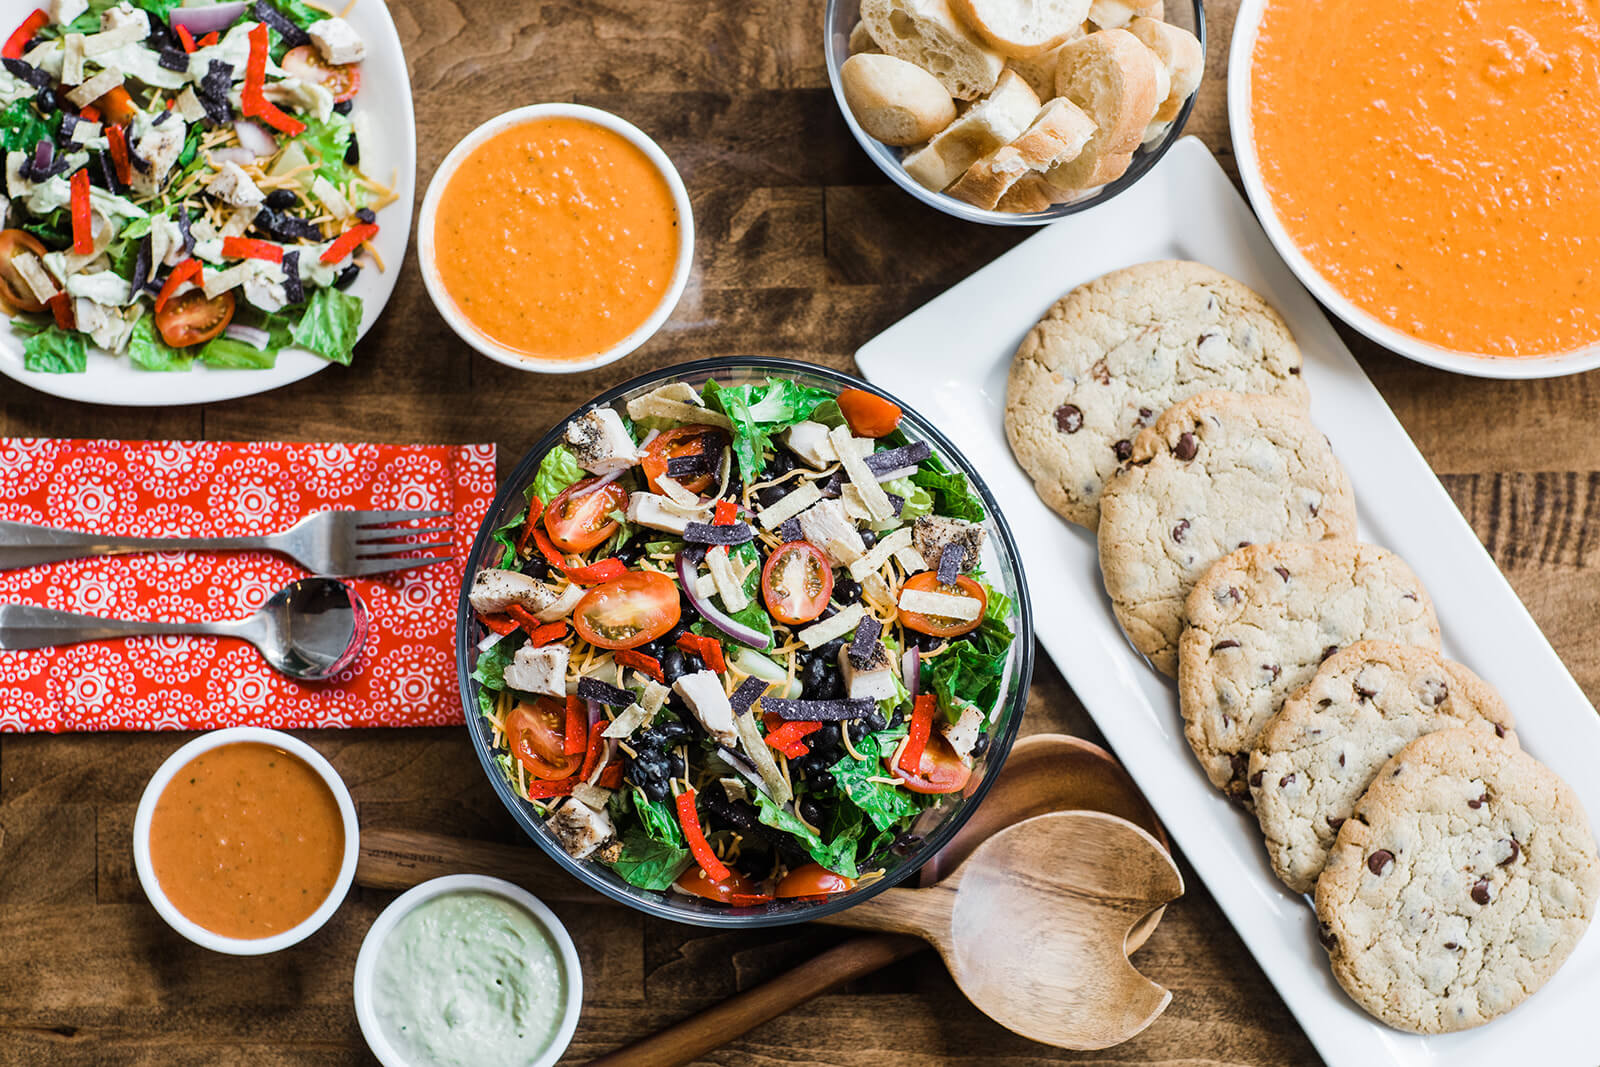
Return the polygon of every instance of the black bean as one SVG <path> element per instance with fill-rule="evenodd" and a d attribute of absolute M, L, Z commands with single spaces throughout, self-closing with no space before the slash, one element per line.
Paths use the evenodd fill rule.
<path fill-rule="evenodd" d="M 642 784 L 641 788 L 649 799 L 658 803 L 666 800 L 670 792 L 670 788 L 665 780 L 653 780 L 647 784 Z"/>
<path fill-rule="evenodd" d="M 795 458 L 786 450 L 778 448 L 767 462 L 762 472 L 762 480 L 770 480 L 791 472 L 796 466 Z"/>
<path fill-rule="evenodd" d="M 351 136 L 344 160 L 347 164 L 354 165 L 359 165 L 360 159 L 360 152 L 358 140 L 355 136 Z"/>
<path fill-rule="evenodd" d="M 930 634 L 920 633 L 914 633 L 914 643 L 919 650 L 925 652 L 932 652 L 943 646 L 944 642 L 942 638 Z"/>
<path fill-rule="evenodd" d="M 789 486 L 767 486 L 755 491 L 754 496 L 760 507 L 765 508 L 772 507 L 788 493 Z"/>
<path fill-rule="evenodd" d="M 868 530 L 861 530 L 859 533 L 865 547 L 869 549 L 875 545 L 877 539 L 877 535 L 874 531 Z"/>
<path fill-rule="evenodd" d="M 655 728 L 662 740 L 663 747 L 674 747 L 690 739 L 693 735 L 693 731 L 681 722 L 667 720 L 659 723 Z"/>
<path fill-rule="evenodd" d="M 540 581 L 548 576 L 550 569 L 548 562 L 540 556 L 534 556 L 524 562 L 521 568 L 521 572 Z"/>
<path fill-rule="evenodd" d="M 807 779 L 813 787 L 822 790 L 832 790 L 836 784 L 836 779 L 831 770 L 819 770 L 807 775 Z"/>
<path fill-rule="evenodd" d="M 686 767 L 685 760 L 680 756 L 675 754 L 670 757 L 669 764 L 669 768 L 670 774 L 674 777 L 684 777 L 686 773 Z"/>
<path fill-rule="evenodd" d="M 677 648 L 670 648 L 661 656 L 661 662 L 665 683 L 670 686 L 686 674 L 691 672 L 685 654 Z"/>
<path fill-rule="evenodd" d="M 836 580 L 832 596 L 833 600 L 842 605 L 849 605 L 857 602 L 861 599 L 862 591 L 861 585 L 852 578 L 845 576 Z"/>
<path fill-rule="evenodd" d="M 56 93 L 52 88 L 46 87 L 39 90 L 34 99 L 34 103 L 42 114 L 49 115 L 60 109 L 59 101 Z"/>
<path fill-rule="evenodd" d="M 299 203 L 299 197 L 290 189 L 279 189 L 271 192 L 265 198 L 264 203 L 269 208 L 281 211 L 291 209 Z"/>
<path fill-rule="evenodd" d="M 640 539 L 636 538 L 620 547 L 613 553 L 615 558 L 630 566 L 638 562 L 644 553 L 644 542 Z"/>
<path fill-rule="evenodd" d="M 821 755 L 829 754 L 840 746 L 840 730 L 837 723 L 825 723 L 822 727 L 810 735 L 807 740 L 811 753 Z"/>
<path fill-rule="evenodd" d="M 337 289 L 344 290 L 354 283 L 361 270 L 359 265 L 351 262 L 335 279 L 334 284 Z"/>
<path fill-rule="evenodd" d="M 869 731 L 875 732 L 886 728 L 888 723 L 881 711 L 875 709 L 862 718 L 862 722 L 868 727 Z"/>
<path fill-rule="evenodd" d="M 821 805 L 814 799 L 807 797 L 798 802 L 797 809 L 800 817 L 813 826 L 820 826 L 824 823 L 825 812 Z"/>
<path fill-rule="evenodd" d="M 334 103 L 333 108 L 334 112 L 343 115 L 349 115 L 353 109 L 353 100 L 347 99 Z"/>
<path fill-rule="evenodd" d="M 982 734 L 975 742 L 971 751 L 971 755 L 975 758 L 981 758 L 988 750 L 990 743 L 990 737 L 986 734 Z"/>

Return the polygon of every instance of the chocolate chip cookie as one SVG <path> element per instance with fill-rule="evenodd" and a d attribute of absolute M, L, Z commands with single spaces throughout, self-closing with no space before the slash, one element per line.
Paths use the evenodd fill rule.
<path fill-rule="evenodd" d="M 1216 560 L 1246 544 L 1283 540 L 1314 541 L 1355 536 L 1356 514 L 1351 488 L 1327 441 L 1298 404 L 1276 397 L 1213 391 L 1192 396 L 1166 410 L 1134 439 L 1127 464 L 1108 481 L 1101 499 L 1099 554 L 1103 579 L 1118 619 L 1134 645 L 1167 675 L 1175 674 L 1185 599 L 1195 580 Z"/>
<path fill-rule="evenodd" d="M 1283 882 L 1298 893 L 1312 890 L 1338 831 L 1381 766 L 1408 743 L 1425 734 L 1449 728 L 1477 729 L 1512 740 L 1513 718 L 1496 690 L 1467 668 L 1427 648 L 1376 641 L 1362 641 L 1338 651 L 1321 665 L 1311 682 L 1292 695 L 1263 728 L 1250 755 L 1248 784 L 1273 868 Z"/>
<path fill-rule="evenodd" d="M 1134 436 L 1173 403 L 1203 391 L 1220 389 L 1282 396 L 1303 405 L 1307 402 L 1300 352 L 1280 315 L 1253 290 L 1209 267 L 1186 261 L 1155 261 L 1115 271 L 1073 289 L 1046 313 L 1021 344 L 1010 369 L 1004 426 L 1013 451 L 1045 503 L 1070 521 L 1096 529 L 1102 488 L 1113 471 L 1132 454 Z"/>
<path fill-rule="evenodd" d="M 1325 541 L 1312 544 L 1291 542 L 1251 545 L 1213 563 L 1195 586 L 1186 603 L 1188 624 L 1180 643 L 1179 695 L 1186 736 L 1212 783 L 1232 795 L 1246 798 L 1249 755 L 1263 727 L 1292 693 L 1312 680 L 1321 664 L 1344 647 L 1362 640 L 1384 640 L 1439 649 L 1439 630 L 1432 603 L 1418 578 L 1398 556 L 1375 546 L 1346 541 Z"/>
<path fill-rule="evenodd" d="M 1339 832 L 1314 898 L 1335 978 L 1362 1008 L 1397 1029 L 1436 1034 L 1474 1027 L 1509 1011 L 1540 988 L 1559 968 L 1591 923 L 1600 889 L 1600 861 L 1585 813 L 1574 793 L 1558 776 L 1513 744 L 1480 730 L 1455 729 L 1428 734 L 1410 743 L 1385 765 Z"/>

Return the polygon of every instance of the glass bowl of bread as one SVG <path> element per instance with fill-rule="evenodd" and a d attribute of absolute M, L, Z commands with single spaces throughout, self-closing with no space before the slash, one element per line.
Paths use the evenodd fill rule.
<path fill-rule="evenodd" d="M 828 0 L 825 51 L 830 83 L 846 122 L 865 151 L 896 184 L 939 211 L 971 221 L 1002 225 L 1040 225 L 1109 199 L 1141 178 L 1180 136 L 1204 73 L 1206 24 L 1201 0 L 1112 0 Z"/>

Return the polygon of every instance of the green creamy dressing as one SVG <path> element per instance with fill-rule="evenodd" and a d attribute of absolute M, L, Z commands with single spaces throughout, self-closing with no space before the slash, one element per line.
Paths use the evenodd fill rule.
<path fill-rule="evenodd" d="M 378 1015 L 386 1035 L 407 1060 L 418 1065 L 515 1067 L 535 1062 L 553 1038 L 565 1011 L 566 979 L 555 947 L 545 926 L 519 905 L 491 893 L 465 891 L 445 894 L 426 901 L 403 918 L 384 941 L 377 964 L 374 989 Z"/>

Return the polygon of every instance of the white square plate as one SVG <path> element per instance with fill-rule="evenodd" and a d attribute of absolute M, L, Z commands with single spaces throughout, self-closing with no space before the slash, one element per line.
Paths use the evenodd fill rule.
<path fill-rule="evenodd" d="M 1101 586 L 1095 538 L 1046 509 L 1010 453 L 1002 423 L 1008 368 L 1016 347 L 1041 314 L 1070 288 L 1113 269 L 1154 259 L 1183 258 L 1204 262 L 1250 285 L 1280 309 L 1303 349 L 1313 417 L 1330 438 L 1357 491 L 1361 538 L 1394 549 L 1409 562 L 1434 596 L 1447 652 L 1499 687 L 1516 715 L 1523 745 L 1576 788 L 1589 812 L 1600 813 L 1600 720 L 1386 404 L 1315 304 L 1274 251 L 1254 216 L 1200 140 L 1186 138 L 1142 182 L 1097 210 L 1056 222 L 866 344 L 856 355 L 864 376 L 903 398 L 952 438 L 984 475 L 1013 529 L 1034 597 L 1037 635 L 1325 1059 L 1342 1067 L 1511 1062 L 1589 1066 L 1596 1062 L 1593 992 L 1600 988 L 1600 934 L 1593 928 L 1547 987 L 1508 1016 L 1466 1032 L 1425 1038 L 1392 1030 L 1359 1011 L 1331 977 L 1308 902 L 1284 888 L 1270 872 L 1253 818 L 1212 790 L 1184 740 L 1176 690 L 1125 641 Z"/>

